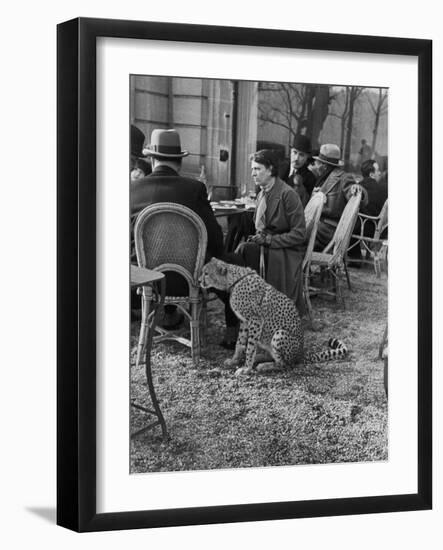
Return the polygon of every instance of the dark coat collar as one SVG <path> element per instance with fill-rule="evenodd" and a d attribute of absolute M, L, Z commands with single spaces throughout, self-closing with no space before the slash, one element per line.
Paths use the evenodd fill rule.
<path fill-rule="evenodd" d="M 364 186 L 376 185 L 377 183 L 377 181 L 375 179 L 368 176 L 361 180 L 360 184 Z"/>
<path fill-rule="evenodd" d="M 311 173 L 311 172 L 308 167 L 308 164 L 304 164 L 303 166 L 295 170 L 294 174 L 306 175 L 306 173 Z"/>
<path fill-rule="evenodd" d="M 162 176 L 166 175 L 173 176 L 178 176 L 179 174 L 177 171 L 170 167 L 165 165 L 161 165 L 157 167 L 153 170 L 153 172 L 148 177 Z"/>

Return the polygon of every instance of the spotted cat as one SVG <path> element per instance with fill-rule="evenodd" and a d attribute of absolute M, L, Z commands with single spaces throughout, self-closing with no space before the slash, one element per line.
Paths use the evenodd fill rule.
<path fill-rule="evenodd" d="M 329 340 L 330 350 L 304 355 L 304 338 L 300 316 L 294 302 L 265 281 L 252 269 L 226 263 L 214 258 L 203 267 L 200 282 L 201 288 L 213 288 L 229 292 L 231 307 L 240 321 L 240 329 L 233 357 L 225 362 L 226 366 L 240 366 L 245 359 L 245 366 L 237 370 L 237 374 L 248 374 L 254 372 L 267 372 L 293 366 L 304 361 L 313 362 L 341 358 L 347 355 L 347 348 L 340 340 L 333 338 Z M 260 362 L 262 358 L 257 355 L 257 347 L 271 355 L 272 361 Z"/>

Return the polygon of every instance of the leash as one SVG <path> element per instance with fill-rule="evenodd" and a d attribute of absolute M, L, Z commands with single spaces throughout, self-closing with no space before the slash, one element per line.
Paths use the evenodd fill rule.
<path fill-rule="evenodd" d="M 244 275 L 237 280 L 231 285 L 229 286 L 227 290 L 228 292 L 232 290 L 232 288 L 236 285 L 242 280 L 250 276 L 255 275 L 256 275 L 256 272 L 253 271 L 253 272 L 248 273 Z"/>

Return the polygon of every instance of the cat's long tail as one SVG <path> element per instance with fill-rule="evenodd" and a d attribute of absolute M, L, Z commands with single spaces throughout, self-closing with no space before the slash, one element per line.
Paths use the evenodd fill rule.
<path fill-rule="evenodd" d="M 318 352 L 305 354 L 305 361 L 313 363 L 337 359 L 342 359 L 347 356 L 348 352 L 347 346 L 340 340 L 336 338 L 330 338 L 328 341 L 328 346 L 330 349 Z"/>

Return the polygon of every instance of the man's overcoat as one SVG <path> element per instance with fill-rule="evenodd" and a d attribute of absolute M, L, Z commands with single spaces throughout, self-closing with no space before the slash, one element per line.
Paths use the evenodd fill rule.
<path fill-rule="evenodd" d="M 136 217 L 146 206 L 161 202 L 171 202 L 180 204 L 188 207 L 200 216 L 206 226 L 208 237 L 207 253 L 206 257 L 208 261 L 212 256 L 221 257 L 223 253 L 223 236 L 221 228 L 216 220 L 208 199 L 205 185 L 200 181 L 180 176 L 175 170 L 166 166 L 159 166 L 147 177 L 137 180 L 131 184 L 130 200 L 131 204 L 131 216 L 135 221 Z"/>
<path fill-rule="evenodd" d="M 161 202 L 170 202 L 180 204 L 189 208 L 199 215 L 206 227 L 208 236 L 206 256 L 205 260 L 209 261 L 210 257 L 223 257 L 223 236 L 222 231 L 216 220 L 208 199 L 205 185 L 200 181 L 180 176 L 176 171 L 167 166 L 158 166 L 149 176 L 135 181 L 131 185 L 130 201 L 131 205 L 131 224 L 133 229 L 137 216 L 146 206 Z M 188 294 L 188 285 L 180 275 L 170 272 L 166 278 L 166 295 L 182 296 Z"/>

